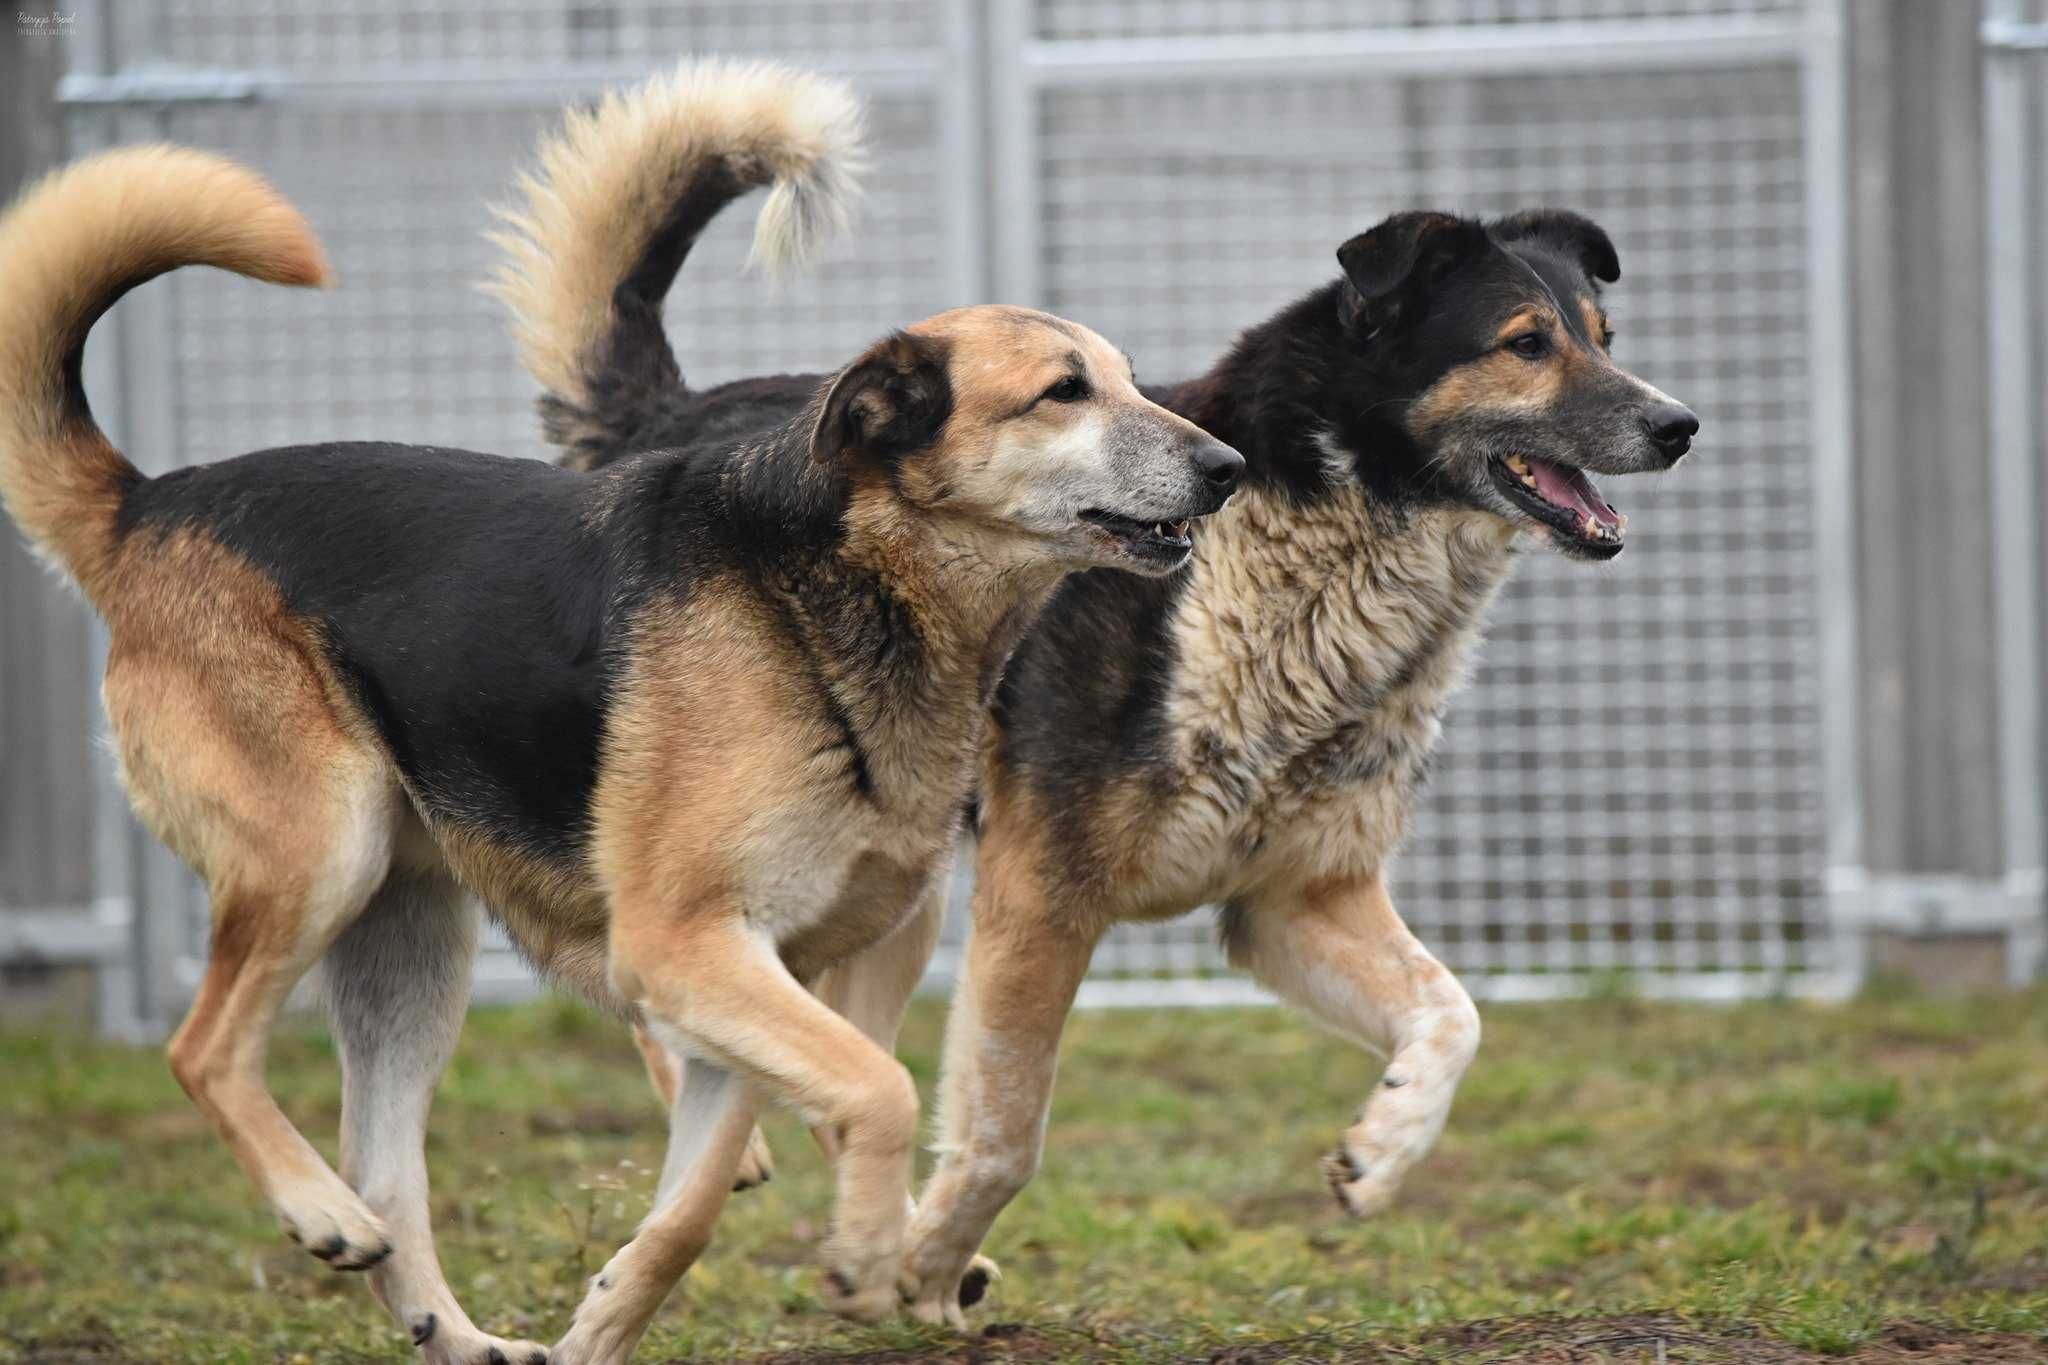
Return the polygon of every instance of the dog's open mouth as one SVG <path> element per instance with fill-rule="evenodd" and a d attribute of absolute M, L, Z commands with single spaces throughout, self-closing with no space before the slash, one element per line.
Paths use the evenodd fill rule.
<path fill-rule="evenodd" d="M 1511 454 L 1496 464 L 1495 475 L 1512 500 L 1561 537 L 1595 553 L 1613 553 L 1621 550 L 1628 519 L 1613 508 L 1583 471 L 1529 455 Z"/>
<path fill-rule="evenodd" d="M 1133 558 L 1144 562 L 1177 564 L 1191 549 L 1192 518 L 1146 522 L 1098 509 L 1085 509 L 1080 514 L 1080 518 L 1108 537 L 1117 547 Z"/>

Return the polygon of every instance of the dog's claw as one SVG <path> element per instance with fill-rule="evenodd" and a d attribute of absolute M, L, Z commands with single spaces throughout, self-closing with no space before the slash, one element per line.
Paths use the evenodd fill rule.
<path fill-rule="evenodd" d="M 414 1347 L 422 1347 L 432 1338 L 439 1321 L 434 1313 L 427 1312 L 413 1322 L 409 1328 Z"/>

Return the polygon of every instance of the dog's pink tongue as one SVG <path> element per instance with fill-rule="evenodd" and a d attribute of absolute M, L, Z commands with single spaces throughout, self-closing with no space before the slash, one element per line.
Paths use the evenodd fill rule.
<path fill-rule="evenodd" d="M 1586 476 L 1578 470 L 1564 468 L 1536 458 L 1530 458 L 1526 461 L 1537 482 L 1537 491 L 1548 503 L 1583 517 L 1590 516 L 1605 525 L 1612 527 L 1619 525 L 1619 516 L 1600 496 Z"/>

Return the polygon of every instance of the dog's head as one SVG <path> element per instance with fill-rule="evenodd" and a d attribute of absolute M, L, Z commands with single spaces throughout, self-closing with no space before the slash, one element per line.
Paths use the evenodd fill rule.
<path fill-rule="evenodd" d="M 859 463 L 886 476 L 898 494 L 927 515 L 972 523 L 1010 546 L 1076 567 L 1113 566 L 1156 575 L 1178 569 L 1191 550 L 1189 522 L 1222 507 L 1245 464 L 1237 452 L 1139 394 L 1128 358 L 1087 327 L 1026 309 L 986 306 L 947 311 L 884 339 L 836 377 L 822 400 L 812 438 L 812 454 L 821 461 Z"/>
<path fill-rule="evenodd" d="M 1564 553 L 1590 559 L 1609 559 L 1623 548 L 1625 522 L 1593 485 L 1588 473 L 1623 474 L 1668 468 L 1686 453 L 1699 424 L 1690 409 L 1616 365 L 1610 353 L 1614 333 L 1600 300 L 1600 285 L 1620 278 L 1617 255 L 1605 231 L 1578 214 L 1540 209 L 1485 223 L 1438 213 L 1399 213 L 1342 245 L 1337 255 L 1344 272 L 1339 308 L 1346 337 L 1346 364 L 1360 368 L 1351 392 L 1371 392 L 1384 413 L 1356 420 L 1379 420 L 1392 414 L 1411 448 L 1408 475 L 1431 496 L 1458 501 L 1544 531 Z"/>

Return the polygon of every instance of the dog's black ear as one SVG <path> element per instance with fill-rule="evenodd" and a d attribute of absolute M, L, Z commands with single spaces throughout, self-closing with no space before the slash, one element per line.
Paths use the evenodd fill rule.
<path fill-rule="evenodd" d="M 1412 211 L 1395 214 L 1340 246 L 1336 256 L 1352 288 L 1368 303 L 1385 298 L 1411 283 L 1427 285 L 1493 248 L 1483 227 L 1474 221 L 1439 212 Z"/>
<path fill-rule="evenodd" d="M 1594 222 L 1580 214 L 1566 210 L 1537 209 L 1520 212 L 1498 220 L 1492 228 L 1503 241 L 1531 239 L 1547 243 L 1563 251 L 1597 281 L 1611 283 L 1621 278 L 1618 257 L 1609 235 Z"/>
<path fill-rule="evenodd" d="M 825 464 L 857 453 L 891 459 L 919 448 L 935 439 L 952 411 L 952 396 L 947 371 L 947 349 L 942 341 L 897 331 L 876 344 L 834 379 L 822 402 L 810 442 L 813 459 Z"/>

